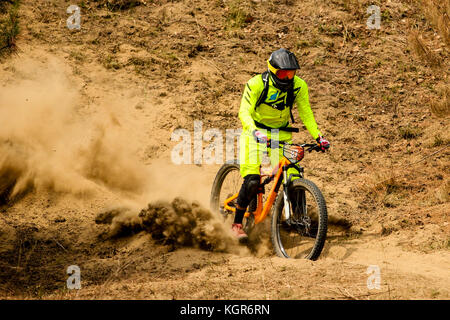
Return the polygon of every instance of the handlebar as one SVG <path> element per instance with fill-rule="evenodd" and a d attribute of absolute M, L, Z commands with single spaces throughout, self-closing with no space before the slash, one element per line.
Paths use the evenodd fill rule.
<path fill-rule="evenodd" d="M 272 140 L 270 139 L 265 142 L 266 141 L 261 141 L 260 139 L 256 138 L 257 143 L 266 144 L 267 146 L 267 148 L 272 148 L 273 141 L 276 146 L 278 143 L 278 147 L 282 145 L 295 145 L 297 144 L 288 143 L 281 141 Z M 307 149 L 305 150 L 309 152 L 315 151 L 317 152 L 322 151 L 322 149 L 320 145 L 316 143 L 312 143 L 308 144 L 309 143 L 305 143 L 298 146 L 302 147 Z"/>
<path fill-rule="evenodd" d="M 314 151 L 319 152 L 319 151 L 323 151 L 320 145 L 318 144 L 302 144 L 301 146 L 305 148 L 306 147 L 307 147 L 306 151 L 310 152 Z"/>

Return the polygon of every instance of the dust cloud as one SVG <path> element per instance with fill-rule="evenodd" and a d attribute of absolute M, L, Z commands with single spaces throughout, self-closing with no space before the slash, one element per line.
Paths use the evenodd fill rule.
<path fill-rule="evenodd" d="M 170 245 L 174 247 L 193 247 L 209 251 L 241 253 L 247 250 L 238 245 L 237 241 L 219 218 L 210 211 L 204 208 L 196 201 L 190 202 L 180 197 L 177 197 L 171 201 L 157 201 L 149 203 L 147 207 L 138 212 L 125 207 L 108 210 L 97 215 L 95 220 L 97 224 L 109 224 L 109 229 L 108 236 L 112 238 L 128 235 L 138 232 L 145 231 L 152 235 L 153 239 L 161 241 L 164 245 Z"/>
<path fill-rule="evenodd" d="M 198 194 L 206 194 L 210 187 L 206 182 L 199 183 L 200 173 L 195 170 L 186 175 L 179 175 L 180 169 L 160 160 L 147 167 L 138 158 L 135 144 L 131 141 L 113 113 L 115 106 L 90 112 L 83 108 L 83 98 L 78 87 L 70 81 L 65 65 L 55 60 L 45 65 L 29 59 L 15 65 L 14 77 L 7 86 L 0 88 L 0 205 L 11 205 L 29 192 L 45 190 L 52 192 L 86 196 L 109 193 L 118 195 L 117 208 L 98 214 L 95 220 L 96 224 L 109 224 L 109 236 L 115 237 L 132 232 L 146 231 L 155 238 L 171 245 L 196 247 L 207 250 L 226 252 L 242 251 L 223 222 L 198 202 L 189 202 L 177 196 L 182 195 L 189 198 L 202 198 L 200 203 L 207 202 Z M 193 187 L 192 181 L 197 181 L 197 187 Z"/>
<path fill-rule="evenodd" d="M 143 231 L 151 234 L 153 238 L 168 245 L 193 247 L 213 251 L 247 254 L 249 249 L 239 245 L 231 233 L 231 228 L 216 215 L 206 209 L 211 182 L 200 168 L 182 168 L 158 159 L 146 167 L 137 156 L 137 146 L 128 136 L 114 114 L 116 105 L 90 112 L 83 108 L 84 101 L 79 88 L 69 80 L 64 64 L 54 61 L 43 65 L 28 59 L 15 67 L 14 78 L 0 90 L 0 205 L 11 205 L 29 192 L 45 190 L 51 192 L 84 196 L 114 194 L 116 209 L 107 210 L 97 215 L 95 223 L 109 225 L 109 236 L 116 237 L 126 234 Z M 259 247 L 250 247 L 252 251 L 261 251 Z M 198 199 L 192 203 L 184 199 Z"/>
<path fill-rule="evenodd" d="M 79 111 L 82 100 L 77 87 L 69 79 L 63 64 L 56 61 L 44 65 L 27 59 L 14 66 L 14 78 L 8 81 L 8 85 L 0 88 L 0 204 L 6 204 L 20 195 L 24 195 L 31 190 L 47 189 L 52 191 L 80 195 L 89 195 L 99 191 L 110 191 L 128 194 L 145 192 L 147 182 L 144 165 L 140 164 L 132 149 L 132 145 L 120 131 L 111 116 L 98 114 L 88 118 Z"/>

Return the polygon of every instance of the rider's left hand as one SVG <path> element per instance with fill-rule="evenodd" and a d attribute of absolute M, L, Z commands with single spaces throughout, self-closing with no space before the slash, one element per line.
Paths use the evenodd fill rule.
<path fill-rule="evenodd" d="M 268 138 L 267 135 L 260 131 L 256 130 L 254 130 L 253 133 L 252 133 L 258 143 L 266 143 L 268 142 Z"/>
<path fill-rule="evenodd" d="M 316 140 L 319 145 L 320 145 L 322 153 L 323 152 L 326 152 L 324 151 L 330 147 L 330 145 L 329 141 L 324 138 L 321 136 L 319 136 Z"/>

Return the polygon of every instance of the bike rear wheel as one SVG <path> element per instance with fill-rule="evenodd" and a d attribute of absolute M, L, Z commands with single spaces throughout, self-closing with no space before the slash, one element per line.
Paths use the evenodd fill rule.
<path fill-rule="evenodd" d="M 244 181 L 240 174 L 240 169 L 239 164 L 224 164 L 217 173 L 212 187 L 210 198 L 210 207 L 212 211 L 219 214 L 223 217 L 225 222 L 231 225 L 234 219 L 234 212 L 224 208 L 224 204 L 225 200 L 239 192 L 243 182 Z M 243 224 L 244 231 L 248 234 L 254 226 L 254 218 L 252 214 L 248 218 L 244 217 Z M 228 204 L 232 207 L 236 207 L 236 199 Z"/>
<path fill-rule="evenodd" d="M 290 202 L 290 218 L 286 220 L 284 208 L 284 199 L 281 191 L 276 201 L 274 211 L 272 217 L 271 229 L 272 241 L 276 254 L 281 257 L 288 258 L 317 260 L 323 248 L 326 239 L 327 229 L 327 210 L 325 200 L 320 190 L 312 181 L 302 178 L 293 180 L 289 188 Z"/>

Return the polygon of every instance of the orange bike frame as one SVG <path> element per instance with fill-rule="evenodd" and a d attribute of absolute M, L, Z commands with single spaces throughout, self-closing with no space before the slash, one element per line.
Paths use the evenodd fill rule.
<path fill-rule="evenodd" d="M 257 224 L 264 220 L 270 211 L 276 198 L 277 194 L 275 189 L 278 184 L 280 177 L 282 180 L 283 166 L 290 164 L 290 161 L 284 157 L 273 170 L 270 176 L 275 176 L 273 185 L 268 195 L 268 197 L 264 205 L 262 199 L 262 193 L 258 193 L 257 204 L 257 210 L 253 213 L 255 220 L 255 224 Z M 229 206 L 229 203 L 234 200 L 238 197 L 238 193 L 237 193 L 225 200 L 224 205 L 224 209 L 235 212 L 235 208 Z M 251 213 L 246 212 L 244 217 L 248 217 Z M 261 175 L 261 182 L 264 177 L 269 175 Z"/>

